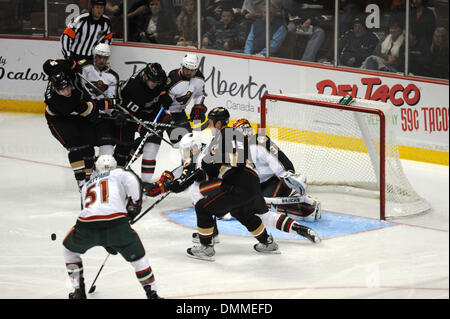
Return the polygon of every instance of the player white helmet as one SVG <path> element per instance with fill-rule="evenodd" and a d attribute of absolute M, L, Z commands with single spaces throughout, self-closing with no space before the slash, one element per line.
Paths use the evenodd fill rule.
<path fill-rule="evenodd" d="M 100 43 L 96 45 L 93 51 L 93 54 L 96 55 L 104 56 L 108 57 L 112 54 L 111 53 L 110 45 L 109 45 L 105 43 Z"/>
<path fill-rule="evenodd" d="M 193 155 L 201 151 L 202 145 L 201 141 L 198 138 L 194 137 L 193 133 L 189 133 L 185 135 L 184 135 L 179 144 L 179 148 L 183 162 L 184 162 L 190 159 L 191 155 Z"/>
<path fill-rule="evenodd" d="M 112 170 L 116 168 L 117 164 L 117 163 L 113 156 L 108 154 L 104 154 L 104 155 L 99 156 L 95 164 L 96 172 L 99 173 Z"/>
<path fill-rule="evenodd" d="M 199 65 L 199 59 L 197 55 L 195 54 L 187 53 L 183 58 L 182 63 L 181 65 L 187 69 L 191 70 L 195 70 L 198 69 Z"/>

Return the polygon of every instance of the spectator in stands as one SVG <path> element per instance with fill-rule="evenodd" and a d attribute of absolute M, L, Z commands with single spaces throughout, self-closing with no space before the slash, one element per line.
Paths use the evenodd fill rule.
<path fill-rule="evenodd" d="M 280 8 L 272 1 L 270 1 L 270 50 L 270 55 L 276 55 L 276 54 L 282 45 L 287 35 L 287 27 L 280 15 Z M 252 24 L 245 44 L 244 53 L 249 54 L 266 55 L 266 24 L 265 19 L 259 19 Z M 266 13 L 266 7 L 264 4 L 263 11 L 263 17 Z"/>
<path fill-rule="evenodd" d="M 339 16 L 338 25 L 339 35 L 343 34 L 349 30 L 351 30 L 353 26 L 353 20 L 363 12 L 362 4 L 360 0 L 339 0 Z"/>
<path fill-rule="evenodd" d="M 221 21 L 221 15 L 223 7 L 223 6 L 226 1 L 218 0 L 217 1 L 213 1 L 213 3 L 208 4 L 204 12 L 202 10 L 202 15 L 204 15 L 205 16 L 209 26 L 212 28 L 213 27 Z"/>
<path fill-rule="evenodd" d="M 265 4 L 265 0 L 244 0 L 244 1 L 241 8 L 240 13 L 248 22 L 252 23 L 257 20 L 265 18 L 264 17 L 263 8 Z"/>
<path fill-rule="evenodd" d="M 411 11 L 412 15 L 412 22 L 411 20 L 413 26 L 416 31 L 417 38 L 419 39 L 423 38 L 427 43 L 431 44 L 433 38 L 433 34 L 436 28 L 436 18 L 432 10 L 426 7 L 428 0 L 412 0 L 413 6 Z"/>
<path fill-rule="evenodd" d="M 449 79 L 449 39 L 448 30 L 443 27 L 438 27 L 435 31 L 432 39 L 432 43 L 430 51 L 431 56 L 430 60 L 430 64 L 428 66 L 428 75 L 433 77 L 445 79 Z"/>
<path fill-rule="evenodd" d="M 378 37 L 372 32 L 367 29 L 364 18 L 356 18 L 353 23 L 353 29 L 348 31 L 340 38 L 338 46 L 338 52 L 339 64 L 341 65 L 353 67 L 360 67 L 364 60 L 373 53 L 379 42 Z"/>
<path fill-rule="evenodd" d="M 402 48 L 404 41 L 403 27 L 404 27 L 403 21 L 391 21 L 389 28 L 389 33 L 383 41 L 379 43 L 372 55 L 369 56 L 363 63 L 361 67 L 365 69 L 393 72 L 400 72 L 404 70 L 404 64 L 401 62 L 405 60 L 400 56 L 404 54 L 404 48 L 402 52 Z"/>
<path fill-rule="evenodd" d="M 146 12 L 138 17 L 136 22 L 139 35 L 139 41 L 142 42 L 153 43 L 170 44 L 174 44 L 173 41 L 175 33 L 175 30 L 169 16 L 166 14 L 164 9 L 162 8 L 160 0 L 148 0 L 147 4 L 147 8 Z"/>
<path fill-rule="evenodd" d="M 183 0 L 183 5 L 181 11 L 176 20 L 177 32 L 175 36 L 175 44 L 183 46 L 192 45 L 196 45 L 197 39 L 197 17 L 196 0 Z"/>
<path fill-rule="evenodd" d="M 111 17 L 121 15 L 123 10 L 123 1 L 121 0 L 108 0 L 110 1 L 106 1 L 105 11 L 105 15 L 106 15 L 111 18 Z"/>
<path fill-rule="evenodd" d="M 389 15 L 389 19 L 388 26 L 393 21 L 397 20 L 401 20 L 405 22 L 406 22 L 406 0 L 395 0 L 394 3 Z"/>
<path fill-rule="evenodd" d="M 427 43 L 423 38 L 417 38 L 416 33 L 414 28 L 411 28 L 409 32 L 409 57 L 408 70 L 409 74 L 414 75 L 426 75 L 426 70 L 431 63 L 430 58 L 430 48 Z M 404 52 L 405 48 L 403 44 L 401 51 Z M 400 55 L 401 58 L 405 55 Z M 400 63 L 404 63 L 403 61 Z"/>
<path fill-rule="evenodd" d="M 312 62 L 316 61 L 317 54 L 325 39 L 325 30 L 320 25 L 331 16 L 328 15 L 331 9 L 329 1 L 324 0 L 295 1 L 291 0 L 285 2 L 285 7 L 291 16 L 299 17 L 295 32 L 299 37 L 307 37 L 306 47 L 305 48 L 301 60 Z"/>
<path fill-rule="evenodd" d="M 202 41 L 203 47 L 208 48 L 219 50 L 230 51 L 243 48 L 246 38 L 245 34 L 242 27 L 233 20 L 234 16 L 233 9 L 230 7 L 223 7 L 221 11 L 221 20 L 209 31 L 205 33 Z"/>

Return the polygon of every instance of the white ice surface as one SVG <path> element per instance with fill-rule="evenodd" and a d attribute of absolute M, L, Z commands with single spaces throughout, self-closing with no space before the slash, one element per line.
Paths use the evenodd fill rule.
<path fill-rule="evenodd" d="M 399 298 L 449 298 L 449 167 L 404 161 L 405 172 L 416 191 L 432 204 L 434 210 L 428 214 L 396 220 L 398 225 L 377 230 L 326 239 L 319 245 L 313 245 L 305 241 L 279 240 L 281 255 L 260 255 L 253 250 L 254 238 L 222 234 L 221 243 L 216 246 L 216 262 L 206 262 L 188 258 L 185 254 L 186 248 L 190 247 L 192 229 L 175 223 L 165 217 L 164 212 L 190 206 L 189 194 L 171 195 L 134 226 L 144 245 L 156 278 L 160 296 L 167 298 Z M 0 113 L 0 298 L 17 299 L 65 298 L 72 289 L 67 278 L 61 243 L 65 235 L 74 224 L 79 212 L 80 199 L 65 149 L 50 135 L 44 116 Z M 144 294 L 130 265 L 119 256 L 112 256 L 107 262 L 97 282 L 97 290 L 88 298 L 144 298 Z M 93 248 L 83 256 L 85 277 L 89 287 L 106 255 L 104 248 Z M 172 168 L 178 164 L 177 152 L 164 145 L 158 156 L 156 176 L 164 169 Z M 335 202 L 342 202 L 341 213 L 363 214 L 373 208 L 362 200 L 356 208 L 336 195 Z M 140 162 L 132 165 L 136 172 L 140 171 Z M 49 239 L 52 232 L 58 236 L 56 242 Z M 144 208 L 152 203 L 154 199 L 147 199 Z"/>

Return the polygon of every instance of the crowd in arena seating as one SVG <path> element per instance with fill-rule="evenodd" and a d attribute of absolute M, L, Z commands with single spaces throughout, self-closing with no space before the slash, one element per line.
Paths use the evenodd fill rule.
<path fill-rule="evenodd" d="M 335 12 L 334 1 L 324 0 L 270 0 L 270 56 L 311 62 L 332 63 L 350 67 L 401 73 L 405 71 L 406 15 L 406 0 L 339 0 L 339 8 L 337 61 L 334 61 L 334 18 Z M 202 48 L 258 55 L 264 55 L 266 51 L 265 34 L 266 0 L 201 0 L 201 16 L 200 20 L 201 30 L 200 39 L 198 32 L 197 0 L 127 0 L 128 41 L 198 47 L 199 40 Z M 448 0 L 410 0 L 408 73 L 413 75 L 434 77 L 448 79 Z M 108 0 L 105 9 L 105 14 L 111 18 L 115 37 L 120 39 L 123 35 L 123 0 Z M 89 9 L 89 0 L 81 0 L 77 2 L 84 11 Z M 373 6 L 378 9 L 379 24 L 374 23 Z M 27 16 L 34 6 L 24 6 Z M 33 5 L 42 5 L 43 0 L 33 0 Z"/>

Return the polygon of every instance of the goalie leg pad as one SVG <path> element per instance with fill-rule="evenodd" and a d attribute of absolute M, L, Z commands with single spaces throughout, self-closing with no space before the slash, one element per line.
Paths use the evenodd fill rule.
<path fill-rule="evenodd" d="M 310 221 L 314 221 L 320 219 L 322 215 L 321 212 L 321 203 L 309 196 L 305 196 L 302 198 L 302 202 L 293 204 L 276 205 L 276 211 L 280 213 L 284 213 L 295 219 Z"/>

